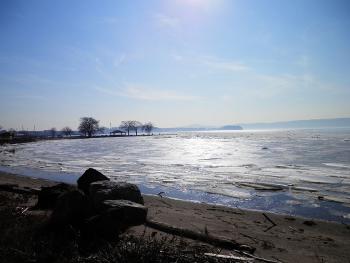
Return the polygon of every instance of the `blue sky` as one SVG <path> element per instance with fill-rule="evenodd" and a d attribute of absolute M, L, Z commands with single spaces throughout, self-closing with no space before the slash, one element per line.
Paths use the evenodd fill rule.
<path fill-rule="evenodd" d="M 350 1 L 312 0 L 305 1 L 269 0 L 221 0 L 73 1 L 19 1 L 2 0 L 0 7 L 0 125 L 6 128 L 31 128 L 43 129 L 54 127 L 59 129 L 66 125 L 77 128 L 81 116 L 93 116 L 104 126 L 118 126 L 121 120 L 134 119 L 144 122 L 151 121 L 161 127 L 181 126 L 194 124 L 219 125 L 252 122 L 321 118 L 350 117 Z"/>

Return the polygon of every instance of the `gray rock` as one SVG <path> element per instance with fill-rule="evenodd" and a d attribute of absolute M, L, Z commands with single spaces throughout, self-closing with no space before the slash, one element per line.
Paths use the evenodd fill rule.
<path fill-rule="evenodd" d="M 105 211 L 103 213 L 109 213 L 113 218 L 117 219 L 121 222 L 127 227 L 132 226 L 139 225 L 145 223 L 148 209 L 143 205 L 127 200 L 105 200 L 102 204 L 101 208 Z"/>
<path fill-rule="evenodd" d="M 117 238 L 119 234 L 123 232 L 128 228 L 132 226 L 139 225 L 145 223 L 147 215 L 147 209 L 145 206 L 126 200 L 105 200 L 100 208 L 104 210 L 99 214 L 88 219 L 86 222 L 84 230 L 84 235 L 89 239 L 94 239 L 98 238 L 109 239 Z"/>
<path fill-rule="evenodd" d="M 41 209 L 52 209 L 56 206 L 57 198 L 63 194 L 73 190 L 76 189 L 73 185 L 71 185 L 63 183 L 59 183 L 59 184 L 53 186 L 47 187 L 42 187 L 39 193 L 38 194 L 38 201 L 36 205 L 36 208 Z"/>
<path fill-rule="evenodd" d="M 55 208 L 54 207 L 50 220 L 50 224 L 58 226 L 67 225 L 80 226 L 89 212 L 89 203 L 87 198 L 83 192 L 79 190 L 73 190 L 68 192 L 67 192 L 58 197 Z"/>
<path fill-rule="evenodd" d="M 144 205 L 143 198 L 139 189 L 136 185 L 128 183 L 122 182 L 102 181 L 100 182 L 95 182 L 90 185 L 89 195 L 96 210 L 101 210 L 102 202 L 105 200 L 127 200 Z"/>
<path fill-rule="evenodd" d="M 92 168 L 88 168 L 84 173 L 77 181 L 78 187 L 81 190 L 86 194 L 88 194 L 90 185 L 91 183 L 99 181 L 109 181 L 109 178 L 104 175 L 100 172 Z"/>

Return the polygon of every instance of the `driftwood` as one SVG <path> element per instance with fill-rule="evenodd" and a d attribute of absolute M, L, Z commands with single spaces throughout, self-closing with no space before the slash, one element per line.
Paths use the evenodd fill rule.
<path fill-rule="evenodd" d="M 261 214 L 272 224 L 272 225 L 263 231 L 266 232 L 276 226 L 278 225 L 264 213 Z"/>
<path fill-rule="evenodd" d="M 267 259 L 253 255 L 247 252 L 239 250 L 233 250 L 237 253 L 247 256 L 260 261 L 268 263 L 282 263 L 282 261 L 273 260 Z"/>
<path fill-rule="evenodd" d="M 243 257 L 231 255 L 226 255 L 210 253 L 204 253 L 205 256 L 217 258 L 222 259 L 231 259 L 235 260 L 236 263 L 236 261 L 243 262 L 251 262 L 255 260 L 253 258 Z"/>
<path fill-rule="evenodd" d="M 152 228 L 156 229 L 160 231 L 175 235 L 200 241 L 216 246 L 227 249 L 233 249 L 242 251 L 246 251 L 252 253 L 256 250 L 254 248 L 247 245 L 240 244 L 235 241 L 227 239 L 220 237 L 216 237 L 212 235 L 199 233 L 191 230 L 177 227 L 166 224 L 159 222 L 153 220 L 147 219 L 145 225 Z"/>

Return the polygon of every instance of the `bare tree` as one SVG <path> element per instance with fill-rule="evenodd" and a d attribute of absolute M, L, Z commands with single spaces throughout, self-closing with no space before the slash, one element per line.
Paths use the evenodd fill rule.
<path fill-rule="evenodd" d="M 65 136 L 71 136 L 72 134 L 72 129 L 69 127 L 67 126 L 65 127 L 61 130 Z"/>
<path fill-rule="evenodd" d="M 138 121 L 133 121 L 133 128 L 137 137 L 138 133 L 138 129 L 141 128 L 142 130 L 142 123 Z"/>
<path fill-rule="evenodd" d="M 142 125 L 142 130 L 148 134 L 149 136 L 154 128 L 154 126 L 151 122 L 147 122 L 149 123 L 144 123 L 146 124 Z"/>
<path fill-rule="evenodd" d="M 127 133 L 129 137 L 129 135 L 131 130 L 134 130 L 137 137 L 138 131 L 138 129 L 143 125 L 139 122 L 134 120 L 130 120 L 128 121 L 122 121 L 120 126 L 118 127 L 121 129 L 125 130 Z"/>
<path fill-rule="evenodd" d="M 57 131 L 55 127 L 52 127 L 50 130 L 50 134 L 53 139 L 56 135 Z"/>
<path fill-rule="evenodd" d="M 80 121 L 80 126 L 79 124 L 78 130 L 86 136 L 91 137 L 92 137 L 92 135 L 99 131 L 99 121 L 91 117 L 82 117 Z"/>
<path fill-rule="evenodd" d="M 122 121 L 119 127 L 121 127 L 119 128 L 126 131 L 128 136 L 129 136 L 130 130 L 134 129 L 133 128 L 133 121 Z"/>

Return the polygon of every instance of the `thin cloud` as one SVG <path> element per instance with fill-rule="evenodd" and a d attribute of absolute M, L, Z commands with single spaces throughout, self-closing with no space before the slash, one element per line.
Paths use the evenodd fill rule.
<path fill-rule="evenodd" d="M 117 90 L 113 90 L 100 87 L 95 87 L 94 90 L 99 92 L 100 93 L 107 95 L 116 96 L 122 96 L 122 94 Z"/>
<path fill-rule="evenodd" d="M 124 53 L 119 56 L 120 57 L 115 58 L 113 63 L 114 67 L 118 67 L 125 63 L 127 59 L 126 53 L 125 55 Z"/>
<path fill-rule="evenodd" d="M 187 57 L 177 54 L 172 54 L 171 56 L 175 61 L 180 62 L 185 62 L 197 65 L 206 67 L 217 70 L 221 70 L 234 72 L 241 71 L 247 71 L 251 68 L 247 66 L 242 63 L 236 61 L 223 59 L 213 56 L 193 56 Z"/>
<path fill-rule="evenodd" d="M 200 60 L 200 63 L 211 68 L 221 70 L 237 72 L 238 71 L 246 71 L 250 68 L 238 62 L 232 61 L 226 61 L 209 58 L 205 58 Z"/>
<path fill-rule="evenodd" d="M 199 99 L 199 97 L 190 95 L 184 94 L 179 93 L 172 90 L 154 88 L 146 87 L 141 85 L 133 84 L 126 84 L 123 89 L 119 90 L 114 90 L 97 87 L 94 89 L 102 93 L 113 96 L 118 96 L 127 97 L 132 99 L 148 101 L 194 101 Z"/>
<path fill-rule="evenodd" d="M 184 60 L 184 57 L 180 55 L 177 54 L 173 54 L 171 55 L 173 59 L 177 61 L 180 61 Z"/>
<path fill-rule="evenodd" d="M 177 18 L 169 16 L 164 14 L 159 13 L 154 16 L 154 17 L 158 26 L 163 27 L 174 29 L 178 28 L 180 25 L 180 20 Z"/>

